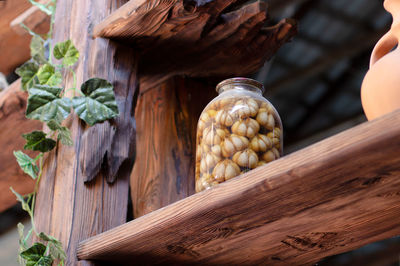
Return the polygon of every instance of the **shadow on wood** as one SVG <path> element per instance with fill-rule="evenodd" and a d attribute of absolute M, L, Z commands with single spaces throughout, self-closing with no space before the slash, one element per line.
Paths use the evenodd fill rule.
<path fill-rule="evenodd" d="M 196 139 L 196 130 L 198 118 L 204 107 L 217 94 L 211 84 L 186 78 L 174 77 L 139 95 L 135 113 L 137 124 L 137 137 L 136 144 L 137 154 L 131 178 L 131 193 L 133 204 L 134 216 L 138 217 L 194 194 L 194 175 Z"/>

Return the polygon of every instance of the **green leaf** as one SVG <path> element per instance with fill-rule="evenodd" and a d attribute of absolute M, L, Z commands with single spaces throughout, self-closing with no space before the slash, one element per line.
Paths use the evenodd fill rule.
<path fill-rule="evenodd" d="M 37 162 L 35 160 L 31 158 L 27 155 L 21 151 L 13 151 L 14 155 L 16 158 L 19 165 L 24 172 L 29 175 L 34 179 L 36 179 L 39 170 L 35 162 Z"/>
<path fill-rule="evenodd" d="M 62 81 L 62 76 L 60 72 L 55 70 L 55 67 L 49 64 L 44 64 L 46 65 L 41 66 L 37 73 L 37 76 L 41 85 L 45 85 L 54 86 L 60 85 Z"/>
<path fill-rule="evenodd" d="M 33 244 L 33 246 L 20 253 L 21 257 L 26 260 L 26 265 L 29 266 L 51 266 L 53 259 L 49 256 L 45 256 L 46 248 L 46 246 L 41 243 L 38 242 Z"/>
<path fill-rule="evenodd" d="M 59 131 L 58 136 L 58 140 L 60 140 L 62 144 L 68 146 L 72 146 L 73 144 L 73 142 L 71 136 L 71 131 L 66 127 L 62 127 Z"/>
<path fill-rule="evenodd" d="M 62 144 L 68 146 L 72 146 L 73 144 L 72 137 L 71 139 L 71 134 L 70 130 L 66 127 L 62 126 L 55 121 L 53 120 L 49 122 L 48 121 L 47 125 L 50 129 L 54 131 L 58 131 L 58 140 L 60 140 Z"/>
<path fill-rule="evenodd" d="M 45 55 L 44 41 L 40 36 L 36 35 L 34 35 L 31 40 L 30 46 L 31 56 L 38 64 L 43 64 L 47 62 Z"/>
<path fill-rule="evenodd" d="M 49 252 L 55 259 L 64 260 L 66 259 L 66 255 L 62 246 L 62 244 L 60 241 L 53 237 L 42 232 L 39 235 L 39 236 L 42 240 L 50 242 L 49 243 Z"/>
<path fill-rule="evenodd" d="M 39 65 L 37 63 L 28 61 L 29 62 L 24 63 L 21 67 L 17 68 L 15 72 L 22 78 L 22 89 L 26 91 L 30 88 L 36 83 L 35 78 L 37 73 L 39 69 Z"/>
<path fill-rule="evenodd" d="M 119 115 L 118 107 L 116 102 L 112 84 L 107 81 L 103 79 L 96 78 L 92 78 L 83 83 L 81 87 L 81 91 L 86 96 L 82 97 L 74 97 L 72 101 L 75 110 L 79 117 L 91 126 L 95 124 L 115 117 Z"/>
<path fill-rule="evenodd" d="M 68 98 L 60 98 L 59 96 L 63 88 L 54 87 L 45 85 L 36 85 L 29 90 L 29 95 L 26 113 L 27 118 L 34 119 L 46 122 L 53 120 L 60 123 L 70 114 L 71 104 L 71 100 Z"/>
<path fill-rule="evenodd" d="M 16 195 L 17 199 L 17 201 L 21 202 L 22 207 L 24 211 L 30 212 L 30 207 L 29 202 L 32 196 L 32 194 L 28 194 L 27 196 L 24 196 L 28 198 L 26 201 L 23 196 L 18 193 L 11 187 L 10 186 L 10 190 Z"/>
<path fill-rule="evenodd" d="M 67 66 L 71 66 L 75 64 L 79 58 L 79 52 L 76 48 L 72 43 L 71 40 L 67 40 L 67 41 L 56 44 L 53 50 L 54 57 L 57 59 L 63 59 L 63 64 Z"/>
<path fill-rule="evenodd" d="M 39 261 L 35 262 L 35 261 L 30 262 L 28 261 L 26 265 L 27 266 L 52 266 L 53 260 L 51 257 L 52 256 L 44 256 L 40 258 Z"/>
<path fill-rule="evenodd" d="M 27 143 L 25 144 L 24 149 L 29 150 L 33 150 L 37 151 L 46 152 L 52 150 L 56 145 L 56 141 L 52 140 L 54 139 L 47 138 L 45 133 L 41 131 L 33 131 L 33 132 L 26 134 L 21 135 L 26 139 Z"/>

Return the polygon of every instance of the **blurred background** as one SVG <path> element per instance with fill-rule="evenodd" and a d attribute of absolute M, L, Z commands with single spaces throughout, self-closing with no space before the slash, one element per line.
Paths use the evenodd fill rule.
<path fill-rule="evenodd" d="M 285 136 L 285 154 L 290 153 L 366 121 L 362 111 L 360 99 L 360 88 L 364 75 L 368 69 L 369 57 L 374 45 L 389 28 L 391 23 L 391 16 L 383 9 L 382 0 L 268 0 L 269 6 L 270 25 L 273 25 L 283 18 L 292 17 L 299 21 L 299 32 L 292 42 L 284 45 L 274 57 L 255 74 L 254 78 L 264 83 L 266 89 L 265 96 L 277 109 L 283 121 Z M 316 265 L 400 265 L 400 238 L 393 238 L 387 240 L 371 244 L 354 251 L 326 258 Z M 0 210 L 0 266 L 17 265 L 16 258 L 18 249 L 16 224 L 21 221 L 26 223 L 27 217 L 18 205 L 4 210 Z M 13 62 L 5 67 L 8 55 L 3 53 L 0 59 L 0 72 L 4 73 L 8 83 L 11 84 L 17 77 L 12 70 L 27 59 L 29 55 L 29 36 L 11 35 L 5 29 L 13 18 L 5 17 L 10 2 L 22 2 L 17 6 L 22 12 L 30 7 L 28 1 L 14 0 L 0 3 L 0 21 L 3 26 L 0 30 L 0 48 L 6 45 L 6 38 L 17 38 L 23 47 L 17 48 L 28 55 L 20 62 Z M 4 78 L 0 83 L 0 90 L 4 83 Z"/>

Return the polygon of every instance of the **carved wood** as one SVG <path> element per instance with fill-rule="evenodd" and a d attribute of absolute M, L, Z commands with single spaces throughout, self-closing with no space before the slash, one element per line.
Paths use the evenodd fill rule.
<path fill-rule="evenodd" d="M 224 183 L 163 208 L 83 242 L 78 246 L 78 255 L 80 259 L 90 259 L 147 265 L 158 264 L 183 265 L 312 265 L 323 257 L 348 251 L 372 242 L 399 235 L 400 231 L 398 220 L 400 213 L 400 110 L 381 118 L 368 122 L 277 160 Z"/>
<path fill-rule="evenodd" d="M 19 79 L 6 89 L 0 93 L 0 145 L 2 149 L 0 153 L 0 212 L 3 211 L 17 203 L 15 195 L 10 191 L 10 187 L 12 187 L 21 194 L 26 194 L 33 191 L 34 184 L 33 180 L 20 169 L 13 154 L 13 150 L 22 150 L 25 142 L 21 135 L 32 131 L 41 129 L 42 125 L 40 122 L 26 119 L 25 114 L 27 99 L 27 93 L 20 90 L 21 84 Z M 32 157 L 36 153 L 24 151 Z"/>
<path fill-rule="evenodd" d="M 176 77 L 168 80 L 150 90 L 145 91 L 139 95 L 135 113 L 137 123 L 136 158 L 133 171 L 131 175 L 131 193 L 135 218 L 141 216 L 189 196 L 194 193 L 194 169 L 195 165 L 196 131 L 198 117 L 207 103 L 217 94 L 210 84 L 183 78 Z"/>
<path fill-rule="evenodd" d="M 132 115 L 134 107 L 134 95 L 137 85 L 137 57 L 135 51 L 105 39 L 98 39 L 94 40 L 90 38 L 92 25 L 99 22 L 125 2 L 118 0 L 88 0 L 84 1 L 64 0 L 58 0 L 55 19 L 54 32 L 54 42 L 64 41 L 71 38 L 80 52 L 80 59 L 76 69 L 78 87 L 85 80 L 92 77 L 105 78 L 113 84 L 120 114 L 118 118 L 89 128 L 73 114 L 68 119 L 65 124 L 71 129 L 74 142 L 72 147 L 64 146 L 59 144 L 49 155 L 45 163 L 43 176 L 40 185 L 35 216 L 36 224 L 39 231 L 43 231 L 56 237 L 62 242 L 67 253 L 66 265 L 73 265 L 88 264 L 88 262 L 78 263 L 76 259 L 76 248 L 79 241 L 124 223 L 126 219 L 128 198 L 129 177 L 132 167 L 134 140 L 134 119 Z M 68 88 L 72 87 L 73 79 L 70 75 L 64 77 L 65 84 Z"/>
<path fill-rule="evenodd" d="M 30 8 L 31 4 L 26 0 L 7 0 L 0 7 L 0 50 L 2 54 L 0 57 L 0 72 L 1 72 L 7 75 L 11 73 L 17 67 L 30 58 L 30 52 L 29 47 L 31 36 L 26 32 L 20 35 L 10 26 L 11 21 Z M 39 23 L 33 30 L 41 34 L 47 33 L 49 24 L 47 23 Z"/>
<path fill-rule="evenodd" d="M 241 6 L 242 1 L 234 0 L 216 0 L 205 3 L 201 1 L 184 2 L 179 0 L 171 1 L 130 1 L 99 24 L 94 29 L 94 36 L 106 37 L 129 43 L 142 49 L 139 71 L 143 76 L 141 83 L 142 87 L 150 88 L 156 85 L 158 78 L 154 80 L 154 76 L 170 76 L 181 74 L 192 76 L 237 76 L 246 75 L 256 71 L 275 53 L 280 46 L 291 38 L 296 32 L 295 22 L 291 20 L 284 20 L 272 27 L 264 28 L 267 17 L 266 6 L 264 2 L 259 1 Z"/>

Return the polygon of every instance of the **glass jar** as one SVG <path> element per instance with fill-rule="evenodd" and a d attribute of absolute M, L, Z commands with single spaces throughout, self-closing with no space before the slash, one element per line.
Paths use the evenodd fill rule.
<path fill-rule="evenodd" d="M 264 89 L 262 84 L 254 80 L 246 78 L 231 78 L 223 81 L 217 85 L 216 90 L 220 94 L 206 106 L 199 119 L 197 128 L 196 149 L 196 192 L 202 191 L 257 167 L 264 165 L 282 156 L 282 125 L 281 120 L 275 108 L 262 95 Z"/>

